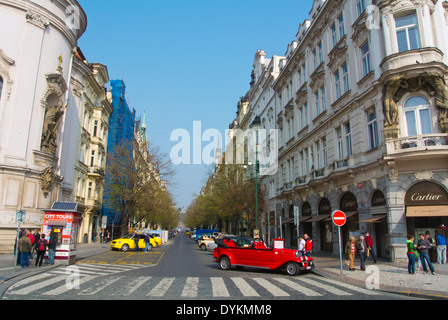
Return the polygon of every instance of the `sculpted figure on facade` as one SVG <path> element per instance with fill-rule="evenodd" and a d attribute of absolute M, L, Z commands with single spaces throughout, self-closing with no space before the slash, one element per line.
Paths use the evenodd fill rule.
<path fill-rule="evenodd" d="M 435 93 L 436 104 L 439 109 L 439 123 L 442 133 L 448 133 L 448 91 L 446 82 L 443 76 L 438 76 L 434 77 L 434 81 Z"/>
<path fill-rule="evenodd" d="M 397 94 L 400 89 L 404 89 L 408 88 L 408 83 L 404 80 L 402 76 L 393 78 L 385 87 L 384 94 L 384 109 L 385 123 L 385 127 L 398 127 L 398 109 L 397 102 L 399 99 Z"/>
<path fill-rule="evenodd" d="M 41 151 L 54 155 L 56 151 L 57 143 L 57 127 L 60 120 L 63 114 L 62 106 L 53 105 L 48 107 L 45 113 L 41 143 Z"/>
<path fill-rule="evenodd" d="M 54 169 L 51 165 L 44 170 L 40 176 L 40 179 L 41 189 L 43 192 L 45 198 L 47 198 L 49 193 L 51 192 L 55 176 Z"/>

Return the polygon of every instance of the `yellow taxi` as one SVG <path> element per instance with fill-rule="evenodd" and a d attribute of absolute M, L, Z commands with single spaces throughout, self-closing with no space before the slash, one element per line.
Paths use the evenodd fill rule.
<path fill-rule="evenodd" d="M 151 238 L 152 235 L 152 237 L 155 241 L 156 243 L 156 247 L 160 245 L 162 245 L 162 240 L 160 234 L 155 233 L 151 233 L 149 234 Z"/>
<path fill-rule="evenodd" d="M 126 252 L 130 250 L 135 250 L 136 248 L 135 242 L 136 236 L 138 239 L 138 246 L 140 250 L 145 250 L 146 246 L 145 239 L 145 234 L 138 234 L 132 233 L 126 235 L 121 238 L 113 240 L 110 245 L 111 249 L 114 250 L 120 250 Z M 150 236 L 150 245 L 148 248 L 149 251 L 151 251 L 153 247 L 157 247 L 157 243 L 154 238 Z"/>

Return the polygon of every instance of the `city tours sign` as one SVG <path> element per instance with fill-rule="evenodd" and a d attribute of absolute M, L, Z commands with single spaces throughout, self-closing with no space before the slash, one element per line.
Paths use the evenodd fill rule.
<path fill-rule="evenodd" d="M 439 184 L 427 181 L 423 181 L 412 186 L 407 192 L 405 196 L 406 214 L 407 217 L 420 217 L 443 216 L 448 216 L 448 192 Z"/>

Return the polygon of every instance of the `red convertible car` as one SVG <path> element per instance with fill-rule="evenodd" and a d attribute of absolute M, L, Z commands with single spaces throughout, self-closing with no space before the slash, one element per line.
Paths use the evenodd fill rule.
<path fill-rule="evenodd" d="M 303 257 L 298 254 L 297 250 L 289 249 L 284 249 L 284 239 L 274 239 L 274 244 L 273 248 L 267 247 L 263 241 L 257 238 L 252 241 L 251 239 L 242 237 L 226 237 L 219 239 L 214 239 L 218 246 L 214 250 L 213 255 L 221 270 L 229 270 L 231 266 L 244 267 L 255 267 L 269 269 L 275 269 L 284 268 L 287 274 L 293 276 L 297 275 L 301 271 L 311 271 L 314 267 L 313 259 L 309 257 Z"/>

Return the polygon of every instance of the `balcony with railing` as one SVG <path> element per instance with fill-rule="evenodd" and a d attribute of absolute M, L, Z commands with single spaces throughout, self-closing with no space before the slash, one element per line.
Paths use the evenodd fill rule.
<path fill-rule="evenodd" d="M 412 157 L 416 156 L 423 157 L 427 156 L 432 157 L 440 153 L 448 155 L 448 134 L 428 134 L 424 135 L 420 135 L 403 137 L 386 141 L 387 158 L 408 157 Z"/>

